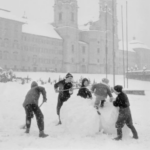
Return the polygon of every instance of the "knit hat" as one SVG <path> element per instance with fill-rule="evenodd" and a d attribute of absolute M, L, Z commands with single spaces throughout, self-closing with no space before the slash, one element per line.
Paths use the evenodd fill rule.
<path fill-rule="evenodd" d="M 72 77 L 73 78 L 72 74 L 68 73 L 66 76 L 66 78 Z"/>
<path fill-rule="evenodd" d="M 38 83 L 34 81 L 31 83 L 31 88 L 38 86 Z"/>
<path fill-rule="evenodd" d="M 103 77 L 102 82 L 108 84 L 109 82 L 110 81 L 106 78 L 104 78 Z"/>
<path fill-rule="evenodd" d="M 114 90 L 117 92 L 122 92 L 123 87 L 120 85 L 116 85 L 115 87 L 114 85 Z"/>

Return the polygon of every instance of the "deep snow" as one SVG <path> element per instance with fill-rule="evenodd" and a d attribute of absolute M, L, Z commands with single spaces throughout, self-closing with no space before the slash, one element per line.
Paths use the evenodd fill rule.
<path fill-rule="evenodd" d="M 102 115 L 98 116 L 93 105 L 94 100 L 83 99 L 76 96 L 77 91 L 75 91 L 71 98 L 64 104 L 62 110 L 61 109 L 63 125 L 59 126 L 55 126 L 58 120 L 56 113 L 57 93 L 55 93 L 53 89 L 53 85 L 49 84 L 42 85 L 46 88 L 48 101 L 41 108 L 44 115 L 45 125 L 45 132 L 49 134 L 49 137 L 42 139 L 38 137 L 38 130 L 35 117 L 32 121 L 31 131 L 29 135 L 25 134 L 23 130 L 19 127 L 24 124 L 25 120 L 25 113 L 22 104 L 25 96 L 27 92 L 30 88 L 30 83 L 22 85 L 20 82 L 6 83 L 0 83 L 0 92 L 1 90 L 0 99 L 0 149 L 5 150 L 9 149 L 12 150 L 24 150 L 57 149 L 101 149 L 105 150 L 109 149 L 122 150 L 126 149 L 147 150 L 150 148 L 150 117 L 148 116 L 150 113 L 150 108 L 149 110 L 150 102 L 149 98 L 150 94 L 150 82 L 145 82 L 133 80 L 130 80 L 129 83 L 130 88 L 141 89 L 146 89 L 146 95 L 142 96 L 128 95 L 130 100 L 131 106 L 131 110 L 134 124 L 137 130 L 139 135 L 139 139 L 137 140 L 131 139 L 132 135 L 127 128 L 124 129 L 124 136 L 123 140 L 118 142 L 111 139 L 116 136 L 116 132 L 113 126 L 115 124 L 114 120 L 116 119 L 117 110 L 111 106 L 111 103 L 107 102 L 104 109 L 101 111 Z M 46 81 L 50 76 L 52 80 L 58 79 L 59 74 L 51 73 L 17 73 L 18 76 L 22 76 L 26 77 L 28 74 L 32 79 L 36 80 L 40 78 Z M 82 77 L 86 77 L 99 82 L 105 75 L 82 75 Z M 101 117 L 101 126 L 110 134 L 105 134 L 96 131 L 99 129 L 99 117 Z M 123 76 L 117 76 L 117 84 L 122 84 Z M 81 75 L 75 74 L 74 77 L 75 80 L 79 79 Z M 112 76 L 109 76 L 110 81 L 111 79 L 110 85 L 112 85 Z M 42 101 L 42 96 L 40 99 L 40 104 Z M 63 78 L 64 74 L 59 75 Z"/>

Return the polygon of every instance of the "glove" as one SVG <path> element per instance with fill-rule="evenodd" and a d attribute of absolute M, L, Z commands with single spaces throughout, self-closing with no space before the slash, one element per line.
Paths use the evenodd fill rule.
<path fill-rule="evenodd" d="M 72 93 L 73 95 L 73 91 L 72 87 L 69 91 L 70 96 Z"/>
<path fill-rule="evenodd" d="M 55 92 L 58 93 L 60 91 L 57 89 L 55 89 Z"/>
<path fill-rule="evenodd" d="M 47 102 L 47 98 L 45 98 L 44 97 L 43 102 Z"/>
<path fill-rule="evenodd" d="M 109 101 L 112 102 L 113 102 L 114 98 L 112 96 Z"/>

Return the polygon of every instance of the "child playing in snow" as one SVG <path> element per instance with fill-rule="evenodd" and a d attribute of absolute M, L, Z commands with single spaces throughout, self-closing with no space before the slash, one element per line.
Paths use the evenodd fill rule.
<path fill-rule="evenodd" d="M 82 83 L 81 87 L 78 92 L 77 96 L 80 96 L 84 98 L 88 98 L 92 99 L 92 95 L 90 91 L 86 88 L 89 84 L 89 80 L 86 78 L 85 77 L 82 81 Z"/>
<path fill-rule="evenodd" d="M 66 78 L 58 82 L 54 85 L 54 88 L 56 92 L 59 92 L 58 96 L 57 109 L 57 115 L 59 116 L 59 120 L 58 125 L 61 124 L 60 115 L 60 110 L 64 102 L 68 100 L 73 92 L 72 89 L 73 86 L 72 83 L 73 76 L 69 73 L 66 75 Z"/>
<path fill-rule="evenodd" d="M 103 107 L 104 105 L 105 100 L 109 94 L 110 100 L 111 101 L 113 97 L 114 96 L 112 96 L 110 88 L 108 84 L 109 82 L 109 80 L 105 78 L 103 78 L 101 83 L 95 84 L 93 85 L 91 91 L 94 92 L 95 96 L 96 96 L 95 107 L 97 109 L 99 109 L 99 106 Z"/>
<path fill-rule="evenodd" d="M 48 136 L 48 135 L 44 133 L 44 117 L 38 105 L 38 102 L 40 95 L 41 92 L 43 96 L 43 102 L 46 102 L 47 101 L 45 88 L 38 86 L 38 85 L 34 80 L 31 85 L 31 89 L 28 92 L 25 98 L 25 100 L 23 104 L 24 110 L 25 108 L 26 116 L 26 132 L 24 133 L 29 133 L 31 124 L 31 120 L 33 117 L 33 112 L 35 115 L 37 120 L 37 124 L 39 129 L 39 137 L 40 137 L 44 138 Z"/>
<path fill-rule="evenodd" d="M 122 129 L 125 124 L 130 128 L 133 134 L 133 138 L 136 139 L 138 139 L 138 135 L 136 130 L 134 126 L 133 125 L 132 118 L 130 110 L 130 105 L 127 95 L 122 91 L 123 87 L 120 85 L 118 85 L 114 87 L 114 92 L 117 96 L 115 101 L 113 101 L 113 105 L 116 107 L 119 107 L 119 114 L 118 119 L 116 123 L 117 133 L 118 136 L 115 138 L 113 139 L 117 140 L 121 140 L 122 138 Z"/>

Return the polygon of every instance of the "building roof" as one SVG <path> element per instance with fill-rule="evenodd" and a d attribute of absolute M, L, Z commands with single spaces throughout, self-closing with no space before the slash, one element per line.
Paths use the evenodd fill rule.
<path fill-rule="evenodd" d="M 133 49 L 149 49 L 150 51 L 150 48 L 141 42 L 139 40 L 138 42 L 135 38 L 129 43 Z"/>
<path fill-rule="evenodd" d="M 25 33 L 37 35 L 42 36 L 54 38 L 58 39 L 62 39 L 59 35 L 55 30 L 53 26 L 49 23 L 44 23 L 30 22 L 28 21 L 27 23 L 22 26 L 22 32 Z"/>
<path fill-rule="evenodd" d="M 80 41 L 79 42 L 79 43 L 88 45 L 86 42 Z"/>
<path fill-rule="evenodd" d="M 131 44 L 129 42 L 128 47 L 128 51 L 131 52 L 135 52 L 134 49 L 133 49 Z M 123 50 L 123 46 L 122 43 L 123 45 L 122 41 L 119 41 L 119 50 Z M 124 41 L 124 50 L 127 51 L 126 41 L 125 43 Z"/>
<path fill-rule="evenodd" d="M 84 31 L 89 31 L 90 25 L 91 24 L 83 24 L 85 25 L 80 25 L 78 26 L 79 30 Z"/>
<path fill-rule="evenodd" d="M 0 18 L 2 18 L 12 20 L 19 22 L 25 23 L 25 20 L 22 18 L 20 18 L 14 15 L 8 10 L 2 9 L 0 7 Z"/>

